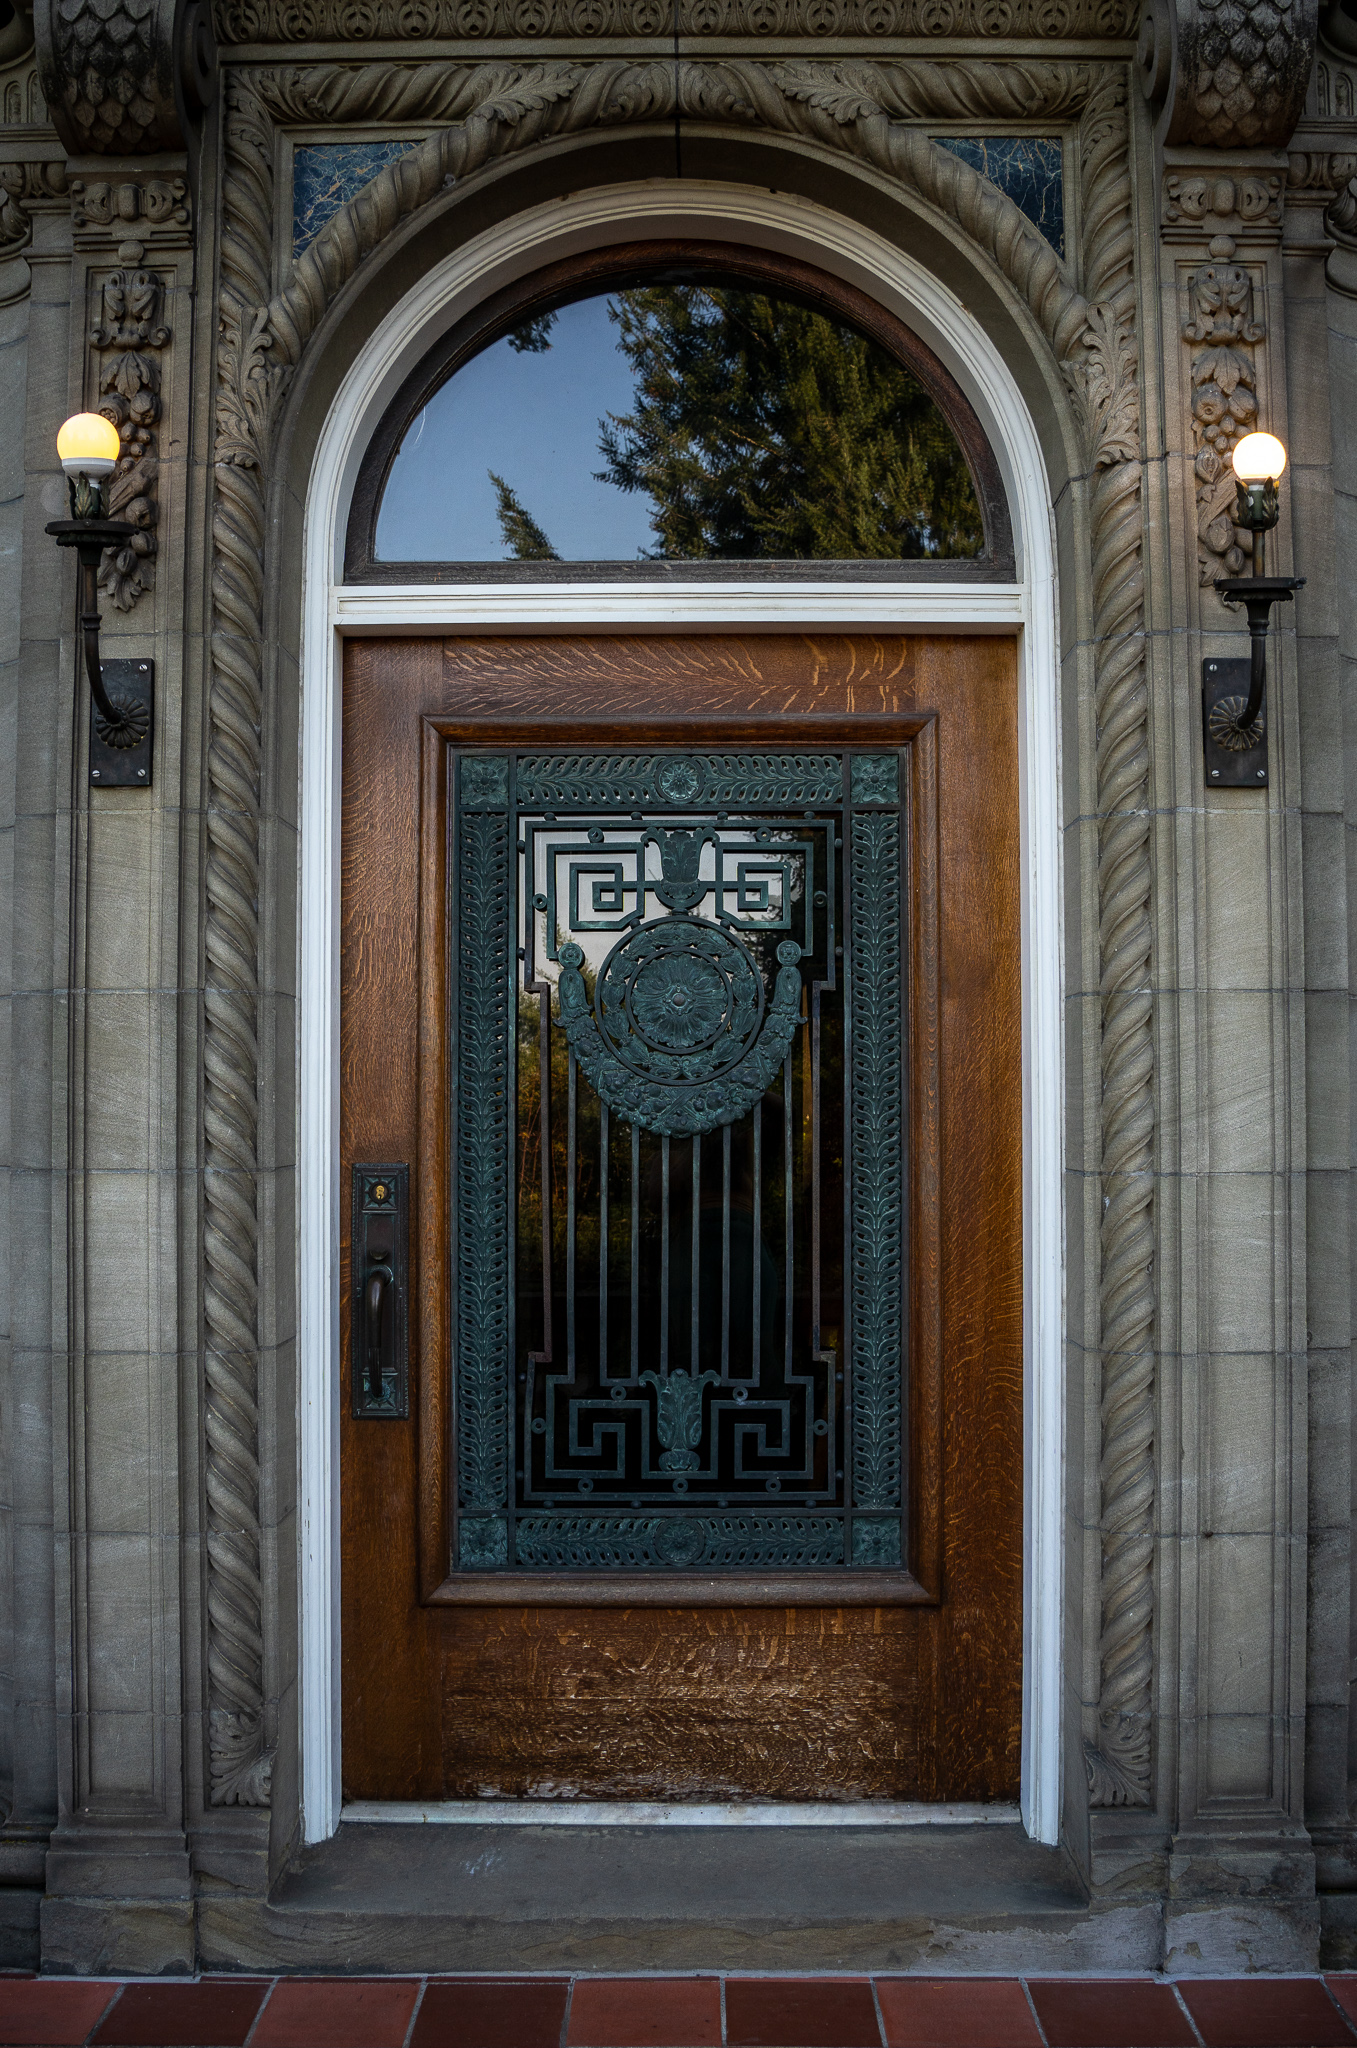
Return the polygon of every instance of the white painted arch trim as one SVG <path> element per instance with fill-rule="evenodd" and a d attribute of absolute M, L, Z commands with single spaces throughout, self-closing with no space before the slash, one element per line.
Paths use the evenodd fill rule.
<path fill-rule="evenodd" d="M 980 627 L 1018 635 L 1022 892 L 1025 1329 L 1024 1661 L 1021 1813 L 1029 1834 L 1046 1843 L 1059 1839 L 1063 1572 L 1063 1082 L 1058 665 L 1051 496 L 1036 429 L 1010 369 L 963 303 L 911 257 L 868 229 L 803 199 L 748 187 L 662 180 L 583 192 L 527 211 L 477 237 L 432 268 L 386 317 L 347 370 L 316 448 L 307 498 L 303 579 L 298 1080 L 299 1437 L 302 1804 L 305 1841 L 325 1840 L 340 1822 L 338 1391 L 338 943 L 339 717 L 342 641 L 345 632 L 762 627 Z M 1000 462 L 1015 528 L 1019 583 L 1016 593 L 921 585 L 741 586 L 465 586 L 358 592 L 341 588 L 345 528 L 356 474 L 369 438 L 404 379 L 434 341 L 474 304 L 545 262 L 617 241 L 670 235 L 705 236 L 800 256 L 857 286 L 891 309 L 935 349 L 975 406 Z"/>

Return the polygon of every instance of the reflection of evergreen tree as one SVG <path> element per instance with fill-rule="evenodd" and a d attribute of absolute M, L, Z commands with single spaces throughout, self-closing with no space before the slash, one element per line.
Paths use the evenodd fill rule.
<path fill-rule="evenodd" d="M 622 350 L 638 375 L 633 411 L 601 422 L 601 480 L 651 496 L 655 559 L 906 559 L 976 555 L 984 544 L 981 516 L 965 459 L 935 403 L 904 367 L 866 336 L 796 303 L 742 287 L 646 286 L 617 294 L 610 307 Z"/>
<path fill-rule="evenodd" d="M 552 345 L 550 337 L 558 316 L 554 310 L 538 315 L 529 317 L 508 331 L 507 338 L 511 349 L 516 353 L 544 353 L 549 351 Z"/>
<path fill-rule="evenodd" d="M 497 515 L 504 544 L 511 558 L 522 560 L 560 560 L 546 534 L 508 484 L 493 471 L 487 471 L 497 495 Z"/>

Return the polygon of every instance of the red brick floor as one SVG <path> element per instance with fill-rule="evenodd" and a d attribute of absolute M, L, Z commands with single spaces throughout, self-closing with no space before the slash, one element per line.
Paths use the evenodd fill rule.
<path fill-rule="evenodd" d="M 1357 1980 L 1354 1976 L 1228 1979 L 924 1977 L 585 1976 L 320 1978 L 209 1977 L 175 1982 L 62 1980 L 0 1975 L 0 2048 L 332 2048 L 1070 2048 L 1322 2048 L 1357 2042 Z"/>

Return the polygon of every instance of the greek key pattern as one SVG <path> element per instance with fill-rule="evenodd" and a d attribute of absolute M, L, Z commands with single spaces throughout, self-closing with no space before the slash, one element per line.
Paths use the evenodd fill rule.
<path fill-rule="evenodd" d="M 504 814 L 463 812 L 459 840 L 460 970 L 458 1004 L 457 1112 L 457 1439 L 460 1500 L 467 1510 L 483 1511 L 503 1506 L 507 1498 L 508 1334 L 509 1298 L 507 1138 L 509 1106 L 508 909 L 510 888 L 508 826 Z"/>
<path fill-rule="evenodd" d="M 853 1407 L 852 1457 L 855 1506 L 878 1509 L 899 1507 L 901 1491 L 902 1280 L 903 1182 L 901 1078 L 900 826 L 897 814 L 885 812 L 854 816 L 849 917 L 852 1003 L 852 1281 Z"/>

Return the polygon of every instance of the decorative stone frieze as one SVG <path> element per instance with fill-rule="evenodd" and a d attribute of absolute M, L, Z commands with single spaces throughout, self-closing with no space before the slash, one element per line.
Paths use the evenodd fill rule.
<path fill-rule="evenodd" d="M 1087 1769 L 1094 1804 L 1147 1804 L 1150 1798 L 1154 1492 L 1153 1087 L 1147 705 L 1144 659 L 1140 424 L 1126 81 L 1119 67 L 1047 64 L 700 62 L 677 63 L 312 67 L 234 73 L 228 89 L 215 413 L 205 1007 L 205 1290 L 211 1787 L 214 1803 L 266 1804 L 271 1764 L 263 1711 L 258 1502 L 257 1198 L 259 797 L 267 474 L 277 418 L 292 373 L 330 302 L 396 225 L 492 160 L 594 128 L 689 119 L 792 136 L 864 160 L 960 228 L 1024 299 L 1062 374 L 1086 444 L 1090 475 L 1098 764 L 1100 941 L 1103 961 L 1103 1211 L 1100 1291 L 1103 1355 L 1101 1702 Z M 1065 264 L 1013 203 L 912 121 L 998 110 L 1078 118 L 1084 294 Z M 440 130 L 384 169 L 324 227 L 273 297 L 274 131 L 279 122 L 435 120 Z"/>
<path fill-rule="evenodd" d="M 594 40 L 606 37 L 649 37 L 673 33 L 676 18 L 671 0 L 216 0 L 216 34 L 225 45 L 446 40 L 463 44 L 488 39 Z M 931 38 L 1124 39 L 1135 33 L 1136 0 L 680 0 L 676 29 L 682 37 L 761 37 L 821 39 L 840 36 Z"/>
<path fill-rule="evenodd" d="M 76 155 L 134 156 L 149 151 L 182 149 L 188 145 L 195 119 L 211 102 L 215 88 L 216 54 L 209 0 L 36 0 L 34 23 L 39 71 L 51 119 L 68 151 Z"/>
<path fill-rule="evenodd" d="M 1146 0 L 1140 26 L 1137 64 L 1146 98 L 1160 111 L 1159 134 L 1165 144 L 1231 149 L 1284 148 L 1301 118 L 1316 50 L 1318 0 Z"/>

